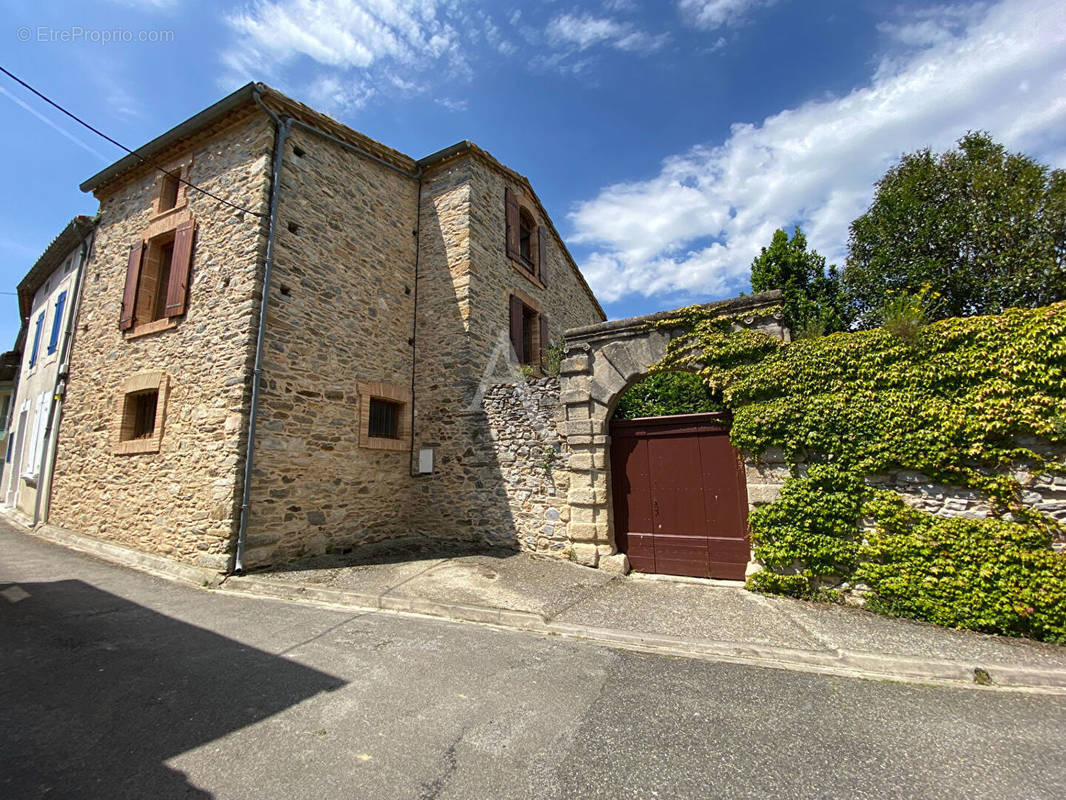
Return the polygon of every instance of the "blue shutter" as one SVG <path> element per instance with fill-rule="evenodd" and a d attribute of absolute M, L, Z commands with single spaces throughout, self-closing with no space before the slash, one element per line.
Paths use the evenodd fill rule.
<path fill-rule="evenodd" d="M 54 318 L 47 351 L 49 355 L 56 352 L 60 331 L 62 324 L 62 317 L 66 299 L 67 291 L 62 291 L 56 300 Z"/>
<path fill-rule="evenodd" d="M 29 363 L 29 367 L 31 368 L 36 364 L 44 320 L 44 312 L 42 311 L 37 319 L 35 331 L 34 340 Z"/>

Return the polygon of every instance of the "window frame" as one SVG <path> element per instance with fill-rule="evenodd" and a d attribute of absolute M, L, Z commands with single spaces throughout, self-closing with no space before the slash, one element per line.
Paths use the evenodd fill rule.
<path fill-rule="evenodd" d="M 506 255 L 513 268 L 540 289 L 547 288 L 547 244 L 548 234 L 547 227 L 538 221 L 538 215 L 528 199 L 525 191 L 517 192 L 505 186 L 505 201 L 504 205 L 505 229 L 504 242 Z M 528 254 L 524 251 L 523 242 L 527 243 Z M 528 230 L 528 236 L 522 235 Z"/>
<path fill-rule="evenodd" d="M 511 356 L 515 358 L 518 367 L 531 367 L 539 373 L 543 370 L 544 351 L 551 345 L 545 339 L 547 335 L 548 317 L 541 304 L 533 298 L 518 289 L 512 289 L 507 294 L 508 324 Z M 517 307 L 520 303 L 522 316 L 521 349 L 515 335 L 517 333 L 512 316 Z M 528 346 L 528 357 L 526 361 L 526 350 Z"/>
<path fill-rule="evenodd" d="M 28 363 L 28 369 L 33 369 L 37 364 L 39 357 L 39 349 L 41 337 L 43 330 L 46 311 L 42 308 L 37 317 L 33 343 Z"/>
<path fill-rule="evenodd" d="M 117 394 L 112 439 L 112 453 L 118 455 L 160 452 L 169 392 L 169 376 L 164 371 L 144 371 L 129 377 L 121 385 Z M 136 397 L 153 392 L 157 394 L 153 430 L 150 436 L 132 437 L 136 424 L 137 403 Z"/>
<path fill-rule="evenodd" d="M 178 325 L 179 319 L 187 313 L 196 241 L 196 221 L 188 211 L 179 209 L 180 213 L 171 215 L 169 211 L 149 224 L 141 238 L 133 243 L 124 286 L 119 326 L 125 338 L 129 339 L 174 328 Z M 187 261 L 177 266 L 184 272 L 185 289 L 180 308 L 170 313 L 169 283 L 175 266 L 175 254 Z M 150 303 L 141 294 L 147 268 L 155 270 L 154 278 L 157 282 L 151 303 L 151 321 L 140 321 Z M 129 271 L 133 268 L 134 260 L 132 250 L 138 247 L 138 240 L 140 249 L 137 259 L 137 276 L 135 285 L 131 288 Z M 170 247 L 166 282 L 161 280 L 162 268 L 161 255 Z M 127 297 L 133 303 L 133 310 L 129 326 L 123 328 Z M 179 234 L 187 238 L 181 253 L 177 242 Z M 162 316 L 156 317 L 158 306 L 162 306 Z"/>
<path fill-rule="evenodd" d="M 63 323 L 63 315 L 65 310 L 68 293 L 68 289 L 63 289 L 56 298 L 54 305 L 53 322 L 46 351 L 46 355 L 52 355 L 57 352 L 61 335 Z"/>
<path fill-rule="evenodd" d="M 357 381 L 358 405 L 359 446 L 363 448 L 399 451 L 409 451 L 411 446 L 411 435 L 410 414 L 411 394 L 410 387 L 401 384 L 384 382 Z M 397 405 L 397 433 L 395 437 L 370 436 L 370 408 L 372 399 Z"/>

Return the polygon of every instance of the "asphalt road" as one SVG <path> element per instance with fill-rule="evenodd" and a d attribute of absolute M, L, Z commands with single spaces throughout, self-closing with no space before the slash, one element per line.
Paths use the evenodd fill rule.
<path fill-rule="evenodd" d="M 0 521 L 0 797 L 5 798 L 495 798 L 1058 798 L 1066 796 L 1066 697 L 899 684 L 634 654 L 562 639 L 382 613 L 361 613 L 207 592 L 119 568 L 13 531 Z"/>

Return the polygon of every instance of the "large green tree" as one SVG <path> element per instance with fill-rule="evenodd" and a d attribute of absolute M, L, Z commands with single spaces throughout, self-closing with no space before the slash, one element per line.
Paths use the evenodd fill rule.
<path fill-rule="evenodd" d="M 1038 307 L 1066 298 L 1066 171 L 1051 169 L 1022 154 L 1008 152 L 984 132 L 971 132 L 958 141 L 958 148 L 938 155 L 927 149 L 906 155 L 877 182 L 874 200 L 867 212 L 852 223 L 844 282 L 864 326 L 880 324 L 880 311 L 893 296 L 927 291 L 940 294 L 934 316 L 947 317 L 999 312 L 1008 307 Z"/>
<path fill-rule="evenodd" d="M 751 282 L 753 291 L 758 292 L 781 288 L 783 295 L 784 315 L 794 333 L 799 335 L 829 333 L 847 328 L 849 316 L 840 278 L 835 267 L 830 265 L 827 272 L 824 257 L 813 250 L 808 250 L 806 238 L 799 226 L 795 226 L 791 240 L 783 228 L 776 231 L 769 247 L 763 247 L 751 266 Z"/>

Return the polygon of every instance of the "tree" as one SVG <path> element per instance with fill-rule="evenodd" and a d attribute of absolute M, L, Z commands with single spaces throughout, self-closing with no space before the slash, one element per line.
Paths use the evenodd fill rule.
<path fill-rule="evenodd" d="M 720 396 L 704 384 L 698 373 L 680 372 L 661 372 L 651 374 L 629 388 L 620 398 L 614 415 L 615 419 L 631 419 L 641 417 L 653 417 L 669 415 L 721 411 L 727 410 Z"/>
<path fill-rule="evenodd" d="M 849 314 L 839 275 L 835 267 L 830 265 L 827 273 L 824 258 L 815 251 L 808 251 L 806 239 L 799 226 L 795 226 L 792 238 L 782 228 L 776 231 L 769 247 L 764 247 L 751 264 L 751 282 L 753 291 L 758 292 L 780 288 L 783 293 L 785 319 L 795 335 L 817 335 L 842 330 L 848 326 Z"/>
<path fill-rule="evenodd" d="M 928 148 L 906 155 L 877 182 L 874 200 L 867 212 L 851 224 L 844 283 L 864 326 L 880 324 L 880 311 L 893 295 L 938 292 L 937 317 L 997 313 L 1011 306 L 1038 307 L 1066 298 L 1066 171 L 1050 169 L 1023 154 L 1009 153 L 985 132 L 971 132 L 958 141 L 958 149 L 935 155 Z"/>

